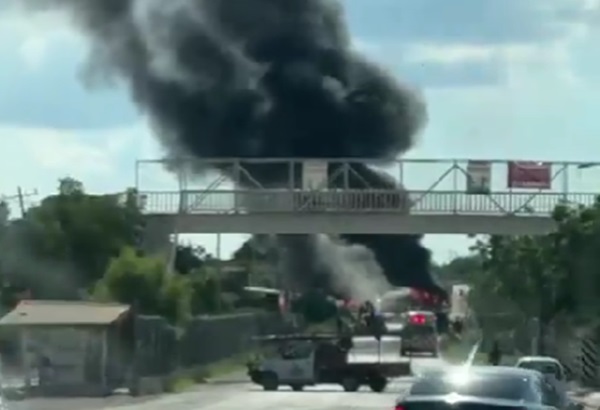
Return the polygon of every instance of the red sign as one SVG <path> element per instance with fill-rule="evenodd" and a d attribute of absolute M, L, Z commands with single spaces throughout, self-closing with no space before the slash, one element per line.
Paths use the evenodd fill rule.
<path fill-rule="evenodd" d="M 526 188 L 549 189 L 551 188 L 552 177 L 551 172 L 552 167 L 550 163 L 544 162 L 523 161 L 521 162 L 508 162 L 508 188 Z"/>

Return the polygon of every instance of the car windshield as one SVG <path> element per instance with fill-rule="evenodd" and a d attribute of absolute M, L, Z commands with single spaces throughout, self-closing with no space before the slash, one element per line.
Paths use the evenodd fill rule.
<path fill-rule="evenodd" d="M 519 363 L 519 367 L 529 369 L 535 370 L 545 375 L 549 375 L 554 376 L 557 380 L 562 380 L 562 374 L 560 366 L 557 363 L 549 361 L 537 361 L 534 360 L 530 361 L 526 361 Z"/>
<path fill-rule="evenodd" d="M 423 396 L 432 396 L 452 394 L 452 393 L 469 396 L 511 400 L 537 401 L 529 386 L 528 378 L 512 375 L 468 375 L 464 377 L 456 377 L 452 374 L 445 374 L 441 375 L 429 375 L 416 382 L 412 387 L 410 391 L 410 395 Z"/>

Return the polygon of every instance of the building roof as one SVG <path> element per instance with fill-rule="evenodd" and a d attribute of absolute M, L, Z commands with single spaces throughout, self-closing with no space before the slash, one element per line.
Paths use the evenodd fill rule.
<path fill-rule="evenodd" d="M 24 326 L 57 325 L 108 325 L 114 322 L 130 310 L 130 306 L 118 304 L 112 304 L 76 301 L 23 300 L 11 311 L 0 319 L 0 326 Z"/>

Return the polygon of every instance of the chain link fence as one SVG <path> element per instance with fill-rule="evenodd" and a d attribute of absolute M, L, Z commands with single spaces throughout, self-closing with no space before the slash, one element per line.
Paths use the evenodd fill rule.
<path fill-rule="evenodd" d="M 577 326 L 571 323 L 573 322 L 564 316 L 556 319 L 548 326 L 543 343 L 546 352 L 544 353 L 555 357 L 563 363 L 570 378 L 582 387 L 600 387 L 600 325 Z"/>
<path fill-rule="evenodd" d="M 561 361 L 570 379 L 581 387 L 600 388 L 600 324 L 580 326 L 575 325 L 572 318 L 565 316 L 557 317 L 549 324 L 540 329 L 532 325 L 532 319 L 523 315 L 512 313 L 495 313 L 497 314 L 478 315 L 477 320 L 481 335 L 481 352 L 488 352 L 493 342 L 498 341 L 504 354 L 518 357 L 528 355 L 546 355 L 554 357 Z"/>
<path fill-rule="evenodd" d="M 260 335 L 286 333 L 291 331 L 290 326 L 282 320 L 281 315 L 274 313 L 239 313 L 237 314 L 197 317 L 188 324 L 179 345 L 179 361 L 182 366 L 196 366 L 205 365 L 245 353 L 250 353 L 255 345 L 253 338 Z"/>
<path fill-rule="evenodd" d="M 256 312 L 196 317 L 181 329 L 170 328 L 162 318 L 149 318 L 143 322 L 138 323 L 138 346 L 147 346 L 148 350 L 137 349 L 136 376 L 133 384 L 133 394 L 138 395 L 158 394 L 170 389 L 180 380 L 202 381 L 211 376 L 209 367 L 220 362 L 224 365 L 224 371 L 232 371 L 237 368 L 254 353 L 257 347 L 253 339 L 257 336 L 273 333 L 290 333 L 294 328 L 278 313 Z M 232 363 L 222 363 L 233 359 Z M 175 332 L 179 334 L 177 338 Z"/>

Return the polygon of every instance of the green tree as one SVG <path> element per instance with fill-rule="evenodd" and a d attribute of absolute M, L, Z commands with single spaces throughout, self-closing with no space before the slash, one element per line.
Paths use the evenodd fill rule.
<path fill-rule="evenodd" d="M 483 262 L 480 276 L 475 282 L 474 296 L 479 294 L 480 299 L 496 294 L 508 299 L 524 317 L 538 317 L 542 326 L 542 330 L 560 314 L 570 315 L 575 320 L 588 321 L 600 314 L 600 304 L 596 298 L 600 289 L 600 277 L 598 269 L 600 265 L 600 202 L 596 201 L 591 207 L 562 205 L 557 207 L 552 215 L 558 227 L 556 231 L 546 235 L 532 236 L 527 235 L 510 237 L 492 236 L 478 243 L 476 249 Z"/>
<path fill-rule="evenodd" d="M 558 224 L 559 228 L 555 233 L 549 235 L 549 241 L 548 258 L 552 267 L 564 278 L 558 293 L 558 303 L 566 310 L 573 314 L 574 319 L 584 321 L 594 320 L 600 313 L 600 301 L 597 296 L 600 292 L 600 196 L 590 207 L 583 206 L 573 207 L 563 206 L 557 207 L 553 215 Z"/>
<path fill-rule="evenodd" d="M 9 222 L 0 240 L 0 270 L 4 272 L 9 281 L 31 289 L 37 298 L 77 298 L 81 289 L 87 289 L 102 277 L 111 258 L 118 254 L 123 247 L 135 246 L 139 240 L 140 230 L 143 225 L 143 217 L 137 205 L 137 198 L 134 191 L 130 190 L 124 195 L 91 195 L 86 193 L 82 183 L 72 178 L 66 178 L 59 181 L 58 193 L 43 199 L 39 205 L 30 209 L 24 218 Z"/>
<path fill-rule="evenodd" d="M 133 248 L 124 248 L 118 257 L 112 259 L 104 276 L 96 285 L 94 291 L 94 298 L 101 301 L 114 301 L 135 306 L 141 313 L 162 316 L 174 323 L 182 323 L 190 317 L 192 292 L 189 281 L 185 276 L 167 273 L 165 260 L 158 258 L 140 256 Z"/>
<path fill-rule="evenodd" d="M 82 182 L 70 177 L 66 177 L 59 180 L 58 193 L 62 196 L 69 196 L 80 195 L 80 196 L 85 194 L 84 189 Z"/>
<path fill-rule="evenodd" d="M 272 242 L 267 235 L 254 235 L 247 240 L 233 253 L 232 258 L 237 261 L 254 261 L 263 262 L 269 260 L 273 255 L 271 253 L 276 250 Z"/>
<path fill-rule="evenodd" d="M 230 285 L 227 291 L 237 294 L 248 279 L 234 271 L 230 272 L 227 281 L 217 273 L 219 264 L 201 247 L 184 245 L 176 247 L 175 276 L 165 273 L 165 262 L 158 259 L 144 257 L 138 250 L 144 231 L 144 217 L 138 205 L 138 198 L 134 189 L 118 195 L 91 195 L 81 182 L 73 178 L 63 178 L 58 182 L 57 193 L 43 199 L 39 205 L 30 209 L 23 218 L 9 221 L 0 202 L 0 276 L 2 288 L 2 300 L 7 304 L 13 303 L 17 295 L 29 290 L 35 299 L 78 299 L 88 297 L 91 293 L 96 298 L 134 304 L 144 313 L 162 315 L 175 322 L 185 320 L 190 314 L 214 313 L 232 309 L 237 299 L 236 295 L 223 294 L 224 285 Z"/>
<path fill-rule="evenodd" d="M 218 278 L 212 272 L 208 273 L 203 273 L 197 272 L 191 277 L 192 295 L 191 310 L 193 315 L 218 313 L 224 309 L 222 302 L 221 293 L 219 287 Z"/>
<path fill-rule="evenodd" d="M 279 266 L 278 262 L 279 256 L 278 254 L 279 250 L 272 239 L 267 235 L 254 235 L 242 244 L 232 255 L 232 261 L 245 268 L 247 272 L 247 281 L 244 286 L 250 284 L 254 286 L 274 287 L 278 286 L 278 282 L 277 278 Z"/>
<path fill-rule="evenodd" d="M 178 273 L 186 275 L 203 267 L 206 261 L 212 259 L 212 255 L 208 254 L 204 248 L 200 246 L 186 245 L 179 245 L 176 247 L 175 262 L 175 269 Z"/>
<path fill-rule="evenodd" d="M 543 240 L 545 238 L 528 236 L 508 237 L 491 236 L 487 241 L 478 243 L 478 250 L 484 262 L 480 278 L 474 282 L 478 285 L 475 292 L 501 295 L 508 299 L 525 315 L 545 318 L 549 320 L 553 317 L 555 308 L 543 303 L 542 299 L 550 298 L 550 304 L 554 303 L 554 295 L 560 279 L 556 275 L 554 270 L 548 269 Z"/>
<path fill-rule="evenodd" d="M 449 284 L 457 282 L 464 283 L 471 281 L 474 274 L 481 271 L 482 262 L 481 257 L 475 253 L 473 254 L 457 256 L 445 264 L 435 265 L 432 268 L 433 273 L 438 277 L 441 282 Z"/>

